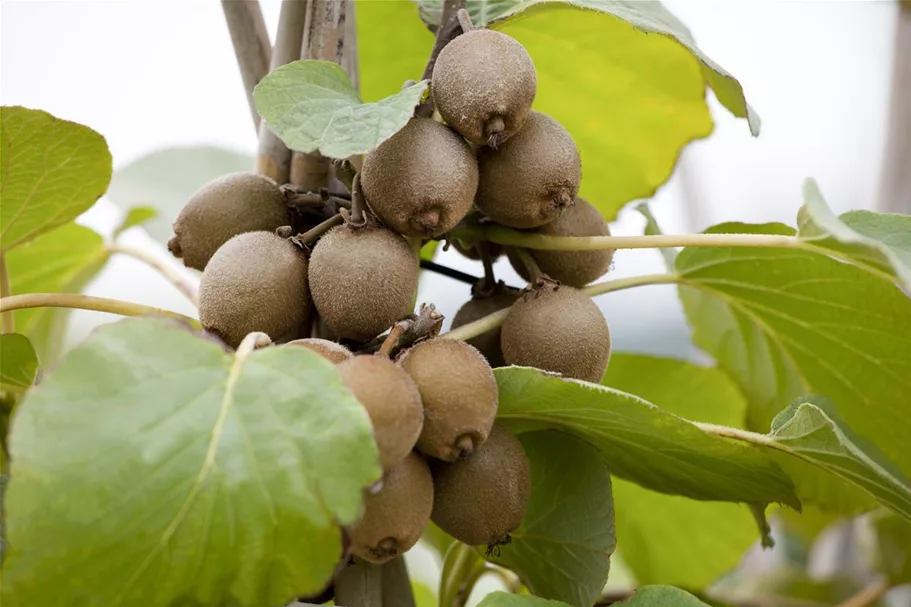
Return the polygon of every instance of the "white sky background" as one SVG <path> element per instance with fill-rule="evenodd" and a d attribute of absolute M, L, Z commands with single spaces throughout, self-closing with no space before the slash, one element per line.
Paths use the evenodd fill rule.
<path fill-rule="evenodd" d="M 666 232 L 694 231 L 725 220 L 794 222 L 804 177 L 815 176 L 834 211 L 870 207 L 876 197 L 883 146 L 897 2 L 670 0 L 666 5 L 689 26 L 702 50 L 738 78 L 763 121 L 762 136 L 753 140 L 744 121 L 733 118 L 712 99 L 716 128 L 712 137 L 689 146 L 675 175 L 657 196 L 652 206 Z M 0 103 L 44 109 L 60 117 L 88 125 L 106 136 L 117 168 L 157 149 L 181 145 L 214 144 L 253 154 L 256 143 L 220 4 L 215 0 L 150 1 L 146 0 L 41 2 L 3 0 L 0 6 Z M 688 332 L 672 287 L 650 287 L 603 296 L 598 300 L 610 323 L 616 349 L 683 355 Z M 173 288 L 138 262 L 117 258 L 88 291 L 93 294 L 133 300 L 191 313 L 192 309 Z M 419 301 L 433 301 L 449 319 L 468 296 L 468 286 L 425 273 Z M 656 251 L 625 251 L 616 255 L 613 277 L 664 271 Z M 80 338 L 106 315 L 81 311 L 74 314 L 71 338 Z M 640 233 L 642 222 L 637 213 L 627 210 L 611 228 L 616 235 Z M 117 220 L 117 213 L 103 203 L 84 222 L 103 230 Z M 479 275 L 480 267 L 451 251 L 438 260 Z M 262 2 L 267 24 L 274 34 L 280 3 L 276 0 Z M 154 246 L 138 229 L 126 235 L 133 244 Z M 498 268 L 502 279 L 520 284 L 505 261 Z"/>

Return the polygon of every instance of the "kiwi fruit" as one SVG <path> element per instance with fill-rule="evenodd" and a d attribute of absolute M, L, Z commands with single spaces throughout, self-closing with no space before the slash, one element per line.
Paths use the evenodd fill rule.
<path fill-rule="evenodd" d="M 324 358 L 335 364 L 343 362 L 353 357 L 352 352 L 340 344 L 326 339 L 318 338 L 304 338 L 291 341 L 286 344 L 289 346 L 296 346 L 305 347 L 319 354 Z"/>
<path fill-rule="evenodd" d="M 581 159 L 577 146 L 568 132 L 557 121 L 539 112 L 531 112 L 520 131 L 511 137 L 498 150 L 480 148 L 478 155 L 480 173 L 478 190 L 475 202 L 479 210 L 495 222 L 511 227 L 522 229 L 539 227 L 556 219 L 565 207 L 572 205 L 579 190 L 581 179 Z"/>
<path fill-rule="evenodd" d="M 454 129 L 474 144 L 496 147 L 504 142 L 521 128 L 531 109 L 536 92 L 537 81 L 535 67 L 526 49 L 512 37 L 493 30 L 480 29 L 464 33 L 447 44 L 440 53 L 432 70 L 431 89 L 434 102 L 444 120 Z"/>
<path fill-rule="evenodd" d="M 254 331 L 266 333 L 274 342 L 296 334 L 309 315 L 310 301 L 307 284 L 308 274 L 308 262 L 302 250 L 293 243 L 270 232 L 256 231 L 234 236 L 218 249 L 203 271 L 199 289 L 199 318 L 204 329 L 218 336 L 230 346 L 236 348 L 247 334 Z"/>
<path fill-rule="evenodd" d="M 459 541 L 471 546 L 494 545 L 508 543 L 510 534 L 523 522 L 531 487 L 530 462 L 519 440 L 500 424 L 495 424 L 484 444 L 472 457 L 452 463 L 435 461 L 432 469 L 434 486 L 432 520 L 438 527 Z"/>
<path fill-rule="evenodd" d="M 444 125 L 427 118 L 412 118 L 403 128 L 366 155 L 360 177 L 361 187 L 369 207 L 387 227 L 406 236 L 428 238 L 435 238 L 455 227 L 472 209 L 478 183 L 478 166 L 474 153 L 462 137 Z"/>
<path fill-rule="evenodd" d="M 381 489 L 375 493 L 366 492 L 364 500 L 364 513 L 359 522 L 349 528 L 350 549 L 353 554 L 369 562 L 381 564 L 407 551 L 416 544 L 429 521 L 434 502 L 433 493 L 433 481 L 428 465 L 420 455 L 412 452 L 385 474 Z"/>
<path fill-rule="evenodd" d="M 396 321 L 412 312 L 419 279 L 419 261 L 416 252 L 405 238 L 387 229 L 372 227 L 353 228 L 343 224 L 327 232 L 316 244 L 310 257 L 310 287 L 314 303 L 322 320 L 338 337 L 359 341 L 369 340 L 387 329 Z"/>
<path fill-rule="evenodd" d="M 571 287 L 545 284 L 524 293 L 511 307 L 501 330 L 501 347 L 506 364 L 532 367 L 586 381 L 599 383 L 607 368 L 610 355 L 610 332 L 604 316 L 588 295 Z"/>
<path fill-rule="evenodd" d="M 500 282 L 491 294 L 487 295 L 476 294 L 457 311 L 452 322 L 452 330 L 496 312 L 508 308 L 513 304 L 520 294 L 519 290 L 507 287 Z M 492 367 L 501 367 L 505 365 L 500 344 L 501 328 L 497 327 L 465 341 L 481 352 Z"/>
<path fill-rule="evenodd" d="M 614 253 L 613 249 L 587 251 L 553 251 L 533 249 L 529 251 L 541 271 L 553 279 L 569 286 L 581 288 L 604 275 L 609 269 Z M 581 237 L 596 236 L 611 236 L 607 223 L 596 208 L 582 198 L 577 197 L 574 205 L 566 208 L 556 220 L 532 231 L 533 233 L 551 236 Z M 514 270 L 527 281 L 531 280 L 523 263 L 512 255 L 507 256 Z"/>
<path fill-rule="evenodd" d="M 238 172 L 222 176 L 208 183 L 194 193 L 180 212 L 173 225 L 174 235 L 168 242 L 168 248 L 174 256 L 183 260 L 185 266 L 202 271 L 220 246 L 236 235 L 256 231 L 272 231 L 291 222 L 291 213 L 286 205 L 284 196 L 278 184 L 267 176 L 246 172 Z"/>
<path fill-rule="evenodd" d="M 337 369 L 344 383 L 364 407 L 370 416 L 375 440 L 377 444 L 383 469 L 388 470 L 404 458 L 414 447 L 421 433 L 424 420 L 424 410 L 418 389 L 411 377 L 387 357 L 378 355 L 359 355 L 339 363 Z"/>
<path fill-rule="evenodd" d="M 497 384 L 490 365 L 476 348 L 462 341 L 436 338 L 422 342 L 404 352 L 397 362 L 413 379 L 420 393 L 425 415 L 424 425 L 417 443 L 417 449 L 426 455 L 445 461 L 452 461 L 470 456 L 485 442 L 496 415 L 498 398 Z"/>

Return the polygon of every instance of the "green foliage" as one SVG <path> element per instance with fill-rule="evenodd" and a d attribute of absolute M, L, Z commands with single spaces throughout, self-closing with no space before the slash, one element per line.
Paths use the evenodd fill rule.
<path fill-rule="evenodd" d="M 0 220 L 0 249 L 8 251 L 74 219 L 93 205 L 104 193 L 111 179 L 112 161 L 105 139 L 90 128 L 57 118 L 46 112 L 19 107 L 3 106 L 0 110 Z"/>
<path fill-rule="evenodd" d="M 109 257 L 102 237 L 89 228 L 74 223 L 70 223 L 38 237 L 32 241 L 7 253 L 6 258 L 11 280 L 11 292 L 15 294 L 36 293 L 78 293 L 102 270 Z M 16 329 L 29 337 L 45 366 L 54 364 L 61 352 L 68 310 L 52 308 L 32 308 L 14 312 Z"/>
<path fill-rule="evenodd" d="M 400 92 L 373 103 L 363 103 L 344 70 L 334 62 L 307 60 L 300 60 L 285 65 L 273 71 L 261 80 L 254 90 L 254 98 L 258 112 L 290 149 L 307 153 L 317 151 L 330 158 L 345 158 L 371 150 L 400 130 L 411 119 L 415 107 L 426 92 L 428 83 L 424 81 L 404 87 Z"/>
<path fill-rule="evenodd" d="M 113 236 L 115 238 L 128 229 L 141 225 L 156 218 L 158 213 L 154 208 L 147 206 L 138 206 L 130 209 L 119 226 L 114 231 Z"/>
<path fill-rule="evenodd" d="M 877 512 L 870 517 L 875 536 L 876 560 L 880 571 L 887 576 L 891 584 L 896 585 L 911 583 L 911 522 L 888 512 Z"/>
<path fill-rule="evenodd" d="M 359 516 L 362 488 L 379 476 L 378 458 L 366 412 L 344 387 L 330 362 L 304 348 L 270 348 L 236 356 L 172 321 L 135 318 L 103 327 L 69 354 L 19 406 L 13 425 L 11 481 L 6 495 L 7 536 L 10 548 L 4 564 L 3 601 L 5 605 L 51 605 L 63 598 L 82 605 L 142 604 L 151 605 L 276 605 L 324 587 L 342 550 L 337 523 L 350 523 Z"/>
<path fill-rule="evenodd" d="M 5 333 L 0 336 L 0 385 L 3 389 L 26 390 L 34 384 L 39 372 L 39 361 L 32 345 L 26 336 L 16 333 Z"/>
<path fill-rule="evenodd" d="M 217 177 L 230 173 L 253 170 L 254 159 L 250 156 L 221 148 L 209 146 L 197 146 L 165 149 L 148 154 L 115 171 L 106 198 L 110 199 L 128 214 L 139 203 L 146 204 L 157 211 L 157 216 L 144 222 L 144 229 L 159 242 L 165 244 L 173 234 L 172 223 L 185 203 L 196 190 Z"/>
<path fill-rule="evenodd" d="M 588 607 L 596 601 L 605 585 L 610 567 L 610 557 L 615 547 L 614 516 L 610 477 L 598 452 L 587 444 L 567 434 L 550 431 L 523 434 L 519 437 L 531 464 L 532 489 L 524 523 L 512 533 L 511 543 L 494 550 L 488 558 L 515 571 L 532 593 L 545 598 L 558 599 L 577 607 Z"/>
<path fill-rule="evenodd" d="M 619 606 L 632 607 L 706 607 L 706 604 L 692 595 L 680 589 L 667 586 L 645 586 L 638 589 L 632 597 L 615 605 Z"/>
<path fill-rule="evenodd" d="M 758 539 L 756 525 L 748 509 L 738 504 L 698 501 L 652 492 L 624 479 L 614 479 L 614 488 L 617 534 L 622 539 L 621 548 L 622 557 L 640 584 L 668 584 L 695 589 L 705 587 L 736 566 L 749 546 Z M 607 386 L 640 396 L 669 412 L 691 420 L 734 426 L 742 425 L 747 406 L 745 399 L 734 384 L 722 371 L 672 359 L 626 354 L 614 354 L 603 382 Z"/>
<path fill-rule="evenodd" d="M 565 603 L 526 595 L 508 594 L 504 592 L 494 592 L 487 595 L 478 605 L 478 607 L 570 607 Z"/>
<path fill-rule="evenodd" d="M 698 499 L 742 502 L 760 504 L 779 502 L 799 507 L 791 482 L 776 463 L 760 450 L 749 445 L 741 445 L 705 432 L 689 421 L 667 412 L 636 396 L 601 386 L 578 381 L 564 380 L 531 368 L 505 367 L 494 370 L 500 388 L 498 417 L 516 432 L 546 429 L 558 429 L 572 434 L 590 443 L 600 451 L 611 473 L 656 491 Z"/>

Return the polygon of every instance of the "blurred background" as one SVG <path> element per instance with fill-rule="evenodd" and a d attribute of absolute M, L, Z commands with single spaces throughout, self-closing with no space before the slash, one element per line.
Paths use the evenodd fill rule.
<path fill-rule="evenodd" d="M 689 26 L 701 49 L 741 81 L 749 102 L 762 117 L 762 135 L 753 139 L 744 121 L 734 118 L 710 97 L 716 127 L 712 136 L 687 146 L 671 179 L 650 202 L 659 223 L 666 233 L 696 232 L 721 221 L 780 221 L 794 225 L 805 177 L 814 177 L 835 213 L 857 208 L 911 212 L 911 191 L 896 189 L 897 178 L 887 178 L 887 146 L 904 150 L 904 161 L 910 164 L 908 121 L 898 126 L 890 116 L 900 9 L 895 1 L 829 1 L 667 0 L 666 6 Z M 0 103 L 46 110 L 58 117 L 87 125 L 106 136 L 118 175 L 111 191 L 113 197 L 144 179 L 133 163 L 165 148 L 213 146 L 212 167 L 251 169 L 257 143 L 220 3 L 213 0 L 3 1 L 0 10 Z M 655 286 L 606 295 L 598 300 L 610 324 L 615 349 L 698 359 L 673 287 Z M 189 314 L 196 313 L 179 292 L 150 268 L 132 259 L 117 255 L 85 291 L 90 294 L 140 302 Z M 434 302 L 449 319 L 468 297 L 469 286 L 424 272 L 419 301 Z M 664 270 L 657 251 L 620 251 L 615 258 L 614 278 Z M 107 235 L 122 219 L 122 208 L 106 197 L 79 221 Z M 115 317 L 77 310 L 69 319 L 67 342 L 81 341 L 92 328 Z M 180 271 L 186 271 L 142 228 L 132 228 L 121 239 L 148 251 Z M 645 220 L 629 206 L 610 227 L 615 235 L 640 234 Z M 480 276 L 481 267 L 452 251 L 438 253 L 437 262 Z M 155 205 L 157 196 L 168 196 L 169 183 L 148 183 L 147 198 L 118 202 Z M 262 7 L 273 40 L 281 2 L 263 0 Z M 504 260 L 496 268 L 498 276 L 514 286 L 522 283 Z M 905 8 L 905 61 L 911 61 L 909 18 Z M 911 81 L 895 97 L 911 108 Z M 174 174 L 174 182 L 191 183 L 194 175 Z M 908 594 L 896 597 L 894 605 L 911 605 Z M 416 563 L 431 553 L 418 550 L 409 559 Z M 420 567 L 430 585 L 435 572 Z M 173 217 L 161 217 L 158 228 L 168 226 Z M 622 562 L 614 570 L 623 583 Z"/>

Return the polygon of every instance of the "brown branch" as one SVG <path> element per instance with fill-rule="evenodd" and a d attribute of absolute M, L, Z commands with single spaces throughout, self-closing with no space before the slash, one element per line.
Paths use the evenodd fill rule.
<path fill-rule="evenodd" d="M 269 72 L 271 49 L 269 37 L 258 0 L 222 0 L 222 7 L 231 38 L 255 129 L 259 132 L 260 117 L 255 107 L 252 94 L 254 86 Z"/>
<path fill-rule="evenodd" d="M 295 241 L 302 245 L 307 245 L 320 236 L 334 227 L 343 223 L 343 217 L 341 214 L 337 214 L 327 219 L 299 236 L 295 237 Z"/>
<path fill-rule="evenodd" d="M 308 3 L 300 0 L 290 0 L 282 3 L 275 45 L 271 56 L 270 71 L 274 70 L 299 58 Z M 291 152 L 274 132 L 262 120 L 259 132 L 259 147 L 257 161 L 257 172 L 270 177 L 280 184 L 289 182 L 290 172 Z"/>
<path fill-rule="evenodd" d="M 911 2 L 904 0 L 898 6 L 893 57 L 894 59 L 891 82 L 892 89 L 886 126 L 887 138 L 878 195 L 875 210 L 882 212 L 903 213 L 911 213 L 911 171 L 907 170 L 911 162 L 911 103 L 907 102 L 911 94 Z"/>
<path fill-rule="evenodd" d="M 465 10 L 466 0 L 444 0 L 443 11 L 441 18 L 440 25 L 437 29 L 435 43 L 424 69 L 421 80 L 430 80 L 438 57 L 440 53 L 446 45 L 463 32 L 458 16 L 459 11 Z M 417 106 L 415 116 L 428 118 L 434 114 L 434 103 L 431 93 L 426 101 Z"/>

